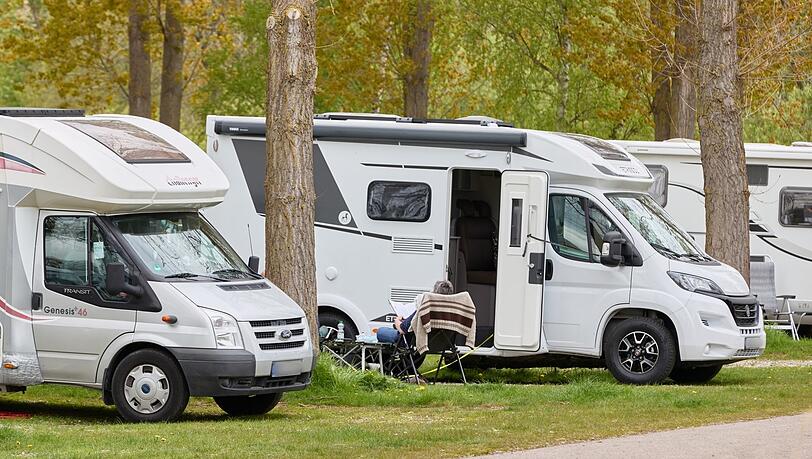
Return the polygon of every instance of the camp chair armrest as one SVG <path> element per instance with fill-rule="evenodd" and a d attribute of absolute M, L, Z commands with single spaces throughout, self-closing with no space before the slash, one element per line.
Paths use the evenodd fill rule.
<path fill-rule="evenodd" d="M 796 299 L 796 295 L 777 295 L 776 298 L 781 299 Z"/>

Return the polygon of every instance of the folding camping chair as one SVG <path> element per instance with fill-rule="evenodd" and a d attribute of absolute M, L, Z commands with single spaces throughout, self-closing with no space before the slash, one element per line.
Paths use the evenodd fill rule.
<path fill-rule="evenodd" d="M 790 300 L 795 299 L 795 295 L 776 295 L 774 263 L 770 257 L 765 255 L 750 256 L 750 269 L 751 291 L 755 293 L 764 310 L 765 315 L 764 322 L 766 328 L 789 331 L 794 340 L 799 340 L 798 329 Z"/>
<path fill-rule="evenodd" d="M 463 366 L 461 362 L 461 355 L 455 343 L 459 334 L 458 332 L 444 329 L 435 329 L 428 333 L 428 350 L 425 354 L 439 355 L 437 367 L 434 371 L 434 375 L 433 382 L 436 383 L 440 369 L 442 368 L 444 362 L 448 365 L 456 363 L 462 376 L 463 383 L 468 384 Z"/>

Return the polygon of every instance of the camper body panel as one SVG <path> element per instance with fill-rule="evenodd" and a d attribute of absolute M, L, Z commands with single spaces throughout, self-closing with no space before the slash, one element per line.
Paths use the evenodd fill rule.
<path fill-rule="evenodd" d="M 809 173 L 812 168 L 812 148 L 763 144 L 745 144 L 746 161 L 749 169 L 750 211 L 750 252 L 752 256 L 768 255 L 775 264 L 775 287 L 777 295 L 795 295 L 796 299 L 791 300 L 794 310 L 812 310 L 812 287 L 807 280 L 812 263 L 812 228 L 805 226 L 787 226 L 781 223 L 781 194 L 787 189 L 804 189 L 809 187 Z M 666 167 L 668 172 L 668 190 L 666 210 L 696 238 L 698 244 L 705 245 L 704 179 L 699 154 L 699 142 L 674 140 L 663 142 L 616 141 L 648 165 L 658 165 Z M 803 323 L 812 325 L 812 317 L 806 316 Z"/>
<path fill-rule="evenodd" d="M 447 277 L 474 296 L 478 306 L 496 300 L 496 289 L 459 276 L 456 254 L 461 240 L 454 234 L 463 216 L 458 208 L 461 200 L 476 199 L 498 217 L 499 239 L 508 238 L 499 191 L 506 192 L 500 177 L 511 171 L 543 171 L 550 179 L 550 203 L 559 194 L 601 213 L 623 233 L 639 251 L 646 267 L 612 266 L 573 260 L 559 254 L 554 244 L 544 237 L 544 260 L 554 266 L 544 284 L 540 336 L 530 337 L 541 343 L 533 350 L 518 350 L 485 343 L 489 331 L 478 335 L 473 355 L 492 358 L 538 356 L 543 362 L 545 353 L 593 357 L 604 355 L 603 334 L 614 320 L 640 316 L 661 318 L 672 323 L 682 361 L 703 364 L 732 361 L 757 355 L 764 349 L 764 333 L 760 323 L 745 331 L 736 325 L 725 301 L 746 301 L 747 285 L 732 268 L 716 263 L 673 263 L 653 249 L 610 200 L 610 195 L 643 195 L 653 183 L 640 162 L 618 158 L 610 150 L 605 157 L 585 148 L 577 137 L 533 131 L 514 130 L 526 133 L 526 146 L 506 147 L 436 143 L 412 143 L 401 140 L 422 127 L 408 124 L 401 130 L 396 122 L 374 134 L 375 140 L 328 137 L 325 125 L 336 131 L 365 121 L 315 121 L 314 177 L 317 193 L 315 228 L 318 298 L 321 313 L 342 314 L 362 333 L 390 324 L 396 315 L 386 301 L 409 301 L 422 291 L 428 291 L 435 280 Z M 260 171 L 265 169 L 264 119 L 210 116 L 207 122 L 209 154 L 223 168 L 233 185 L 222 204 L 203 211 L 244 256 L 264 254 L 264 198 Z M 371 191 L 377 182 L 425 183 L 431 190 L 430 212 L 424 221 L 383 221 L 371 218 Z M 724 291 L 721 300 L 683 290 L 666 274 L 674 265 L 691 275 L 715 279 Z M 479 190 L 490 190 L 486 196 L 456 182 L 475 181 Z M 461 132 L 469 128 L 431 126 L 432 135 L 442 128 Z M 715 321 L 704 327 L 697 310 Z M 367 134 L 378 127 L 373 120 L 364 125 Z M 599 246 L 590 252 L 596 261 L 603 249 Z M 500 316 L 499 301 L 495 303 L 496 322 Z M 400 138 L 396 141 L 381 140 L 388 135 Z M 525 302 L 529 312 L 539 306 Z M 470 129 L 492 129 L 482 125 Z"/>

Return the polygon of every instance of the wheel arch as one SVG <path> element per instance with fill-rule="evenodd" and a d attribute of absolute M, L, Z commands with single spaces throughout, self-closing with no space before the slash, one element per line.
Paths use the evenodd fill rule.
<path fill-rule="evenodd" d="M 102 386 L 103 400 L 106 405 L 112 405 L 113 403 L 111 388 L 113 373 L 118 364 L 127 356 L 139 350 L 146 349 L 152 349 L 166 354 L 181 370 L 184 382 L 188 385 L 188 382 L 180 364 L 172 353 L 165 347 L 154 342 L 142 341 L 135 341 L 127 344 L 120 348 L 111 358 L 109 362 L 102 371 Z"/>
<path fill-rule="evenodd" d="M 369 332 L 369 320 L 363 312 L 356 305 L 345 298 L 335 295 L 318 295 L 318 310 L 319 314 L 329 311 L 337 313 L 346 316 L 360 333 Z"/>
<path fill-rule="evenodd" d="M 676 325 L 676 322 L 670 313 L 666 310 L 649 307 L 643 307 L 631 305 L 624 305 L 616 308 L 610 311 L 606 314 L 601 322 L 599 332 L 596 338 L 596 345 L 600 356 L 603 357 L 603 345 L 605 333 L 612 324 L 625 319 L 635 317 L 645 317 L 654 318 L 660 320 L 674 337 L 677 354 L 677 361 L 680 360 L 680 334 Z"/>

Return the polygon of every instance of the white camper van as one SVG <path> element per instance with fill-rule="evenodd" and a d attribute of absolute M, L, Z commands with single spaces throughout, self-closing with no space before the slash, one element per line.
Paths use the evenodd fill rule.
<path fill-rule="evenodd" d="M 108 115 L 84 117 L 82 111 L 14 109 L 0 109 L 0 359 L 0 391 L 19 391 L 39 383 L 67 383 L 101 389 L 105 403 L 114 404 L 124 420 L 155 421 L 175 419 L 185 409 L 189 396 L 211 396 L 228 414 L 263 414 L 274 407 L 284 391 L 303 389 L 309 384 L 314 357 L 303 310 L 276 287 L 251 270 L 197 210 L 223 201 L 229 181 L 203 151 L 179 133 L 158 122 L 130 116 Z"/>
<path fill-rule="evenodd" d="M 775 263 L 775 294 L 795 296 L 790 301 L 795 311 L 812 311 L 812 284 L 808 281 L 812 266 L 812 145 L 808 143 L 796 143 L 791 146 L 747 143 L 745 147 L 750 198 L 750 248 L 753 259 L 758 260 L 768 257 Z M 675 139 L 661 142 L 615 141 L 648 165 L 656 179 L 652 194 L 668 211 L 680 225 L 696 238 L 698 244 L 704 247 L 705 237 L 704 184 L 699 142 L 685 139 Z M 812 326 L 812 314 L 801 319 L 807 327 Z"/>
<path fill-rule="evenodd" d="M 315 224 L 319 310 L 321 323 L 343 322 L 350 334 L 390 325 L 394 315 L 388 301 L 408 301 L 430 288 L 436 280 L 448 277 L 458 289 L 470 292 L 476 305 L 477 344 L 470 357 L 488 365 L 606 365 L 620 382 L 653 383 L 668 377 L 681 381 L 711 380 L 723 364 L 760 355 L 766 343 L 759 307 L 739 272 L 708 257 L 647 193 L 653 181 L 644 165 L 622 149 L 593 137 L 516 129 L 490 119 L 420 121 L 389 116 L 331 114 L 317 116 L 314 128 L 314 169 L 317 198 Z M 243 257 L 263 253 L 264 217 L 263 172 L 265 168 L 265 121 L 260 118 L 210 116 L 207 122 L 208 152 L 233 184 L 222 204 L 204 211 Z"/>

